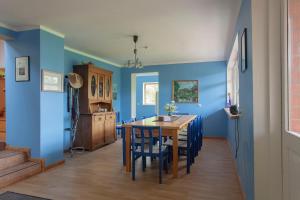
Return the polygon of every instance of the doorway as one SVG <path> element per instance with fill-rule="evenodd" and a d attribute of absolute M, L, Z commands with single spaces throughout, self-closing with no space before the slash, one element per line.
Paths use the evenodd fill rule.
<path fill-rule="evenodd" d="M 131 116 L 132 118 L 141 119 L 154 116 L 159 114 L 159 73 L 157 72 L 151 72 L 149 73 L 136 73 L 132 74 L 131 79 Z"/>
<path fill-rule="evenodd" d="M 0 39 L 0 141 L 6 141 L 6 118 L 5 93 L 5 76 L 4 57 L 4 41 Z"/>

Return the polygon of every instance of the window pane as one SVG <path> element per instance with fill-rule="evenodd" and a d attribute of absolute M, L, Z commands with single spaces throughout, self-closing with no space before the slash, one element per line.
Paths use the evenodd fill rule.
<path fill-rule="evenodd" d="M 158 83 L 144 83 L 144 87 L 143 96 L 144 96 L 143 100 L 143 104 L 146 105 L 155 105 L 156 103 L 156 93 L 158 90 Z"/>
<path fill-rule="evenodd" d="M 289 73 L 289 78 L 288 76 L 289 84 L 289 130 L 293 132 L 300 132 L 300 0 L 289 0 L 288 3 L 288 51 Z"/>

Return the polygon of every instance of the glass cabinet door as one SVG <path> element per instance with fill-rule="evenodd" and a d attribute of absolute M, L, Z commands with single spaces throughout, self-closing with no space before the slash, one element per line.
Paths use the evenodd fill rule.
<path fill-rule="evenodd" d="M 97 99 L 97 74 L 95 73 L 90 73 L 89 78 L 89 98 L 92 99 Z"/>
<path fill-rule="evenodd" d="M 111 76 L 106 76 L 105 79 L 105 99 L 107 100 L 111 100 L 111 87 L 112 89 L 111 80 Z"/>
<path fill-rule="evenodd" d="M 98 84 L 98 98 L 100 99 L 104 99 L 104 78 L 105 80 L 104 75 L 99 74 L 98 77 L 98 81 L 99 79 Z"/>

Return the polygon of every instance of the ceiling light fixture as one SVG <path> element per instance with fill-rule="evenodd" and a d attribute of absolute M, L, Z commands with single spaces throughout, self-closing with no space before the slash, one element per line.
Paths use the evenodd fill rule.
<path fill-rule="evenodd" d="M 138 69 L 143 68 L 143 64 L 142 63 L 138 57 L 137 53 L 138 53 L 137 47 L 136 44 L 137 46 L 138 36 L 136 35 L 133 36 L 134 48 L 134 59 L 132 60 L 128 60 L 127 64 L 125 64 L 125 67 L 131 68 L 133 67 L 138 68 L 140 68 Z"/>

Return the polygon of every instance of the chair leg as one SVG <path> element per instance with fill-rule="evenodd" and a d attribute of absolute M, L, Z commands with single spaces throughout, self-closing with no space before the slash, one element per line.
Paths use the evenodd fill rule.
<path fill-rule="evenodd" d="M 168 173 L 168 155 L 164 160 L 164 168 L 167 175 Z"/>
<path fill-rule="evenodd" d="M 159 158 L 159 183 L 162 184 L 162 177 L 163 163 L 163 157 L 160 153 Z"/>
<path fill-rule="evenodd" d="M 135 157 L 133 153 L 132 156 L 132 180 L 135 180 Z"/>
<path fill-rule="evenodd" d="M 187 174 L 190 174 L 190 170 L 191 160 L 191 153 L 189 149 L 187 149 L 187 160 L 186 158 L 187 162 Z"/>
<path fill-rule="evenodd" d="M 123 155 L 123 166 L 127 165 L 126 164 L 126 144 L 125 137 L 121 137 L 123 138 L 122 141 L 122 149 L 123 153 L 122 151 Z"/>
<path fill-rule="evenodd" d="M 146 157 L 144 156 L 142 156 L 142 164 L 143 172 L 145 172 L 146 166 Z"/>

